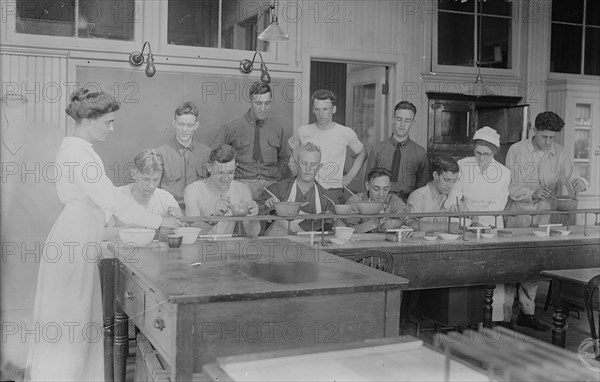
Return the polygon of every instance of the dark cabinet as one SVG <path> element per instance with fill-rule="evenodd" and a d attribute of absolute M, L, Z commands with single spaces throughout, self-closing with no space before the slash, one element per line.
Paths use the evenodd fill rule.
<path fill-rule="evenodd" d="M 520 97 L 490 96 L 475 97 L 461 94 L 428 92 L 428 155 L 430 160 L 439 155 L 450 155 L 456 160 L 473 155 L 471 140 L 476 130 L 484 126 L 489 126 L 497 130 L 500 135 L 501 147 L 495 159 L 504 165 L 507 149 L 514 143 L 520 140 L 527 130 L 528 116 L 528 105 L 519 105 Z"/>

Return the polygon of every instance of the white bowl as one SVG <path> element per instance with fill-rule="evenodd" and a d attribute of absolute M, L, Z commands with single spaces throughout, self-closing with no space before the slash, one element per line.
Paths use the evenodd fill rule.
<path fill-rule="evenodd" d="M 482 233 L 480 234 L 482 238 L 490 239 L 495 237 L 496 234 L 494 233 Z"/>
<path fill-rule="evenodd" d="M 538 237 L 547 237 L 548 235 L 549 234 L 545 231 L 533 231 L 533 234 Z"/>
<path fill-rule="evenodd" d="M 154 229 L 138 228 L 128 228 L 119 230 L 119 236 L 121 240 L 125 243 L 133 243 L 139 246 L 144 246 L 150 243 L 154 239 L 156 232 Z"/>
<path fill-rule="evenodd" d="M 181 227 L 174 230 L 174 234 L 183 235 L 182 244 L 187 245 L 195 243 L 198 238 L 199 234 L 201 231 L 201 229 L 196 227 Z"/>
<path fill-rule="evenodd" d="M 443 240 L 456 240 L 460 235 L 458 234 L 442 233 L 438 233 L 439 237 Z"/>
<path fill-rule="evenodd" d="M 428 241 L 433 241 L 437 239 L 438 237 L 437 235 L 433 236 L 424 235 L 423 238 Z"/>
<path fill-rule="evenodd" d="M 355 229 L 350 227 L 336 227 L 335 230 L 335 237 L 339 239 L 346 240 L 350 240 Z"/>

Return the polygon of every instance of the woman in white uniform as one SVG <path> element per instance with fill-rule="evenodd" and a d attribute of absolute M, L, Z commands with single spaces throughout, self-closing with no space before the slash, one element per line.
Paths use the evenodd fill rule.
<path fill-rule="evenodd" d="M 100 247 L 106 210 L 116 215 L 121 221 L 151 228 L 162 226 L 175 228 L 179 226 L 179 221 L 172 217 L 164 218 L 148 211 L 118 190 L 106 176 L 103 163 L 92 147 L 92 142 L 105 140 L 109 132 L 113 130 L 114 112 L 119 109 L 120 103 L 104 92 L 91 92 L 82 88 L 73 93 L 66 111 L 76 122 L 73 136 L 65 137 L 56 155 L 56 165 L 58 169 L 57 192 L 64 207 L 53 226 L 44 246 L 39 269 L 30 343 L 25 379 L 33 381 L 104 381 L 103 335 L 100 280 L 97 264 L 100 259 Z"/>
<path fill-rule="evenodd" d="M 495 160 L 494 156 L 500 147 L 500 135 L 493 129 L 486 126 L 476 131 L 473 138 L 474 156 L 465 158 L 458 161 L 460 172 L 460 178 L 451 191 L 446 202 L 446 207 L 453 211 L 503 211 L 508 200 L 511 175 L 510 170 Z M 485 226 L 496 226 L 496 228 L 504 228 L 502 217 L 486 216 L 473 217 L 473 222 Z M 458 199 L 459 205 L 455 204 Z"/>

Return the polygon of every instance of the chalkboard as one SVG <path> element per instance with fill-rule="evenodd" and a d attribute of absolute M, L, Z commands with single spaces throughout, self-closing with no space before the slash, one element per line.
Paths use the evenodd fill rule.
<path fill-rule="evenodd" d="M 117 186 L 132 182 L 129 176 L 132 162 L 136 154 L 147 148 L 157 147 L 166 142 L 174 135 L 173 120 L 175 108 L 184 101 L 192 101 L 199 107 L 199 125 L 194 138 L 210 146 L 219 127 L 249 110 L 248 95 L 249 84 L 258 79 L 259 71 L 253 72 L 247 76 L 219 76 L 204 74 L 166 72 L 161 67 L 153 78 L 148 78 L 143 71 L 124 69 L 104 69 L 79 67 L 76 72 L 78 86 L 84 86 L 94 90 L 103 90 L 115 96 L 121 103 L 121 108 L 116 114 L 114 129 L 105 142 L 96 142 L 93 146 L 104 162 L 107 174 Z M 293 132 L 293 106 L 299 91 L 299 85 L 292 79 L 273 78 L 271 84 L 273 91 L 273 104 L 270 111 L 270 117 L 280 123 L 291 136 Z"/>

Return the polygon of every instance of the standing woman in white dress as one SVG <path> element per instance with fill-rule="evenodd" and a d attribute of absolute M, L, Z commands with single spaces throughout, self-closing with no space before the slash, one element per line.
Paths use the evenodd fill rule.
<path fill-rule="evenodd" d="M 446 208 L 452 211 L 498 211 L 503 211 L 508 200 L 511 175 L 510 170 L 495 160 L 494 156 L 500 148 L 500 135 L 493 129 L 486 126 L 475 132 L 473 139 L 474 156 L 465 158 L 458 161 L 460 172 L 460 178 L 451 191 L 446 202 Z M 503 217 L 485 216 L 473 217 L 473 222 L 485 226 L 496 226 L 496 228 L 504 228 Z M 455 203 L 459 199 L 459 206 Z"/>
<path fill-rule="evenodd" d="M 41 257 L 31 331 L 25 379 L 35 381 L 104 381 L 103 332 L 100 280 L 97 266 L 100 259 L 100 247 L 106 210 L 116 215 L 121 221 L 151 228 L 162 226 L 175 228 L 181 224 L 173 217 L 164 218 L 148 211 L 119 191 L 105 175 L 103 162 L 91 146 L 94 141 L 104 141 L 109 132 L 113 130 L 114 114 L 121 104 L 105 92 L 91 92 L 82 88 L 72 94 L 66 113 L 76 121 L 74 136 L 65 137 L 57 153 L 56 164 L 59 174 L 56 184 L 58 195 L 64 207 L 53 226 L 46 241 Z"/>

